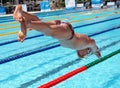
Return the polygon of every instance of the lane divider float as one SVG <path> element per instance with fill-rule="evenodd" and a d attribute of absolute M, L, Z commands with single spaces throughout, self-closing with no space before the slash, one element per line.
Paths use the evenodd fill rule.
<path fill-rule="evenodd" d="M 39 88 L 49 88 L 54 86 L 61 82 L 66 80 L 71 77 L 79 73 L 84 71 L 93 66 L 105 60 L 106 60 L 111 57 L 118 54 L 119 52 L 120 54 L 120 49 L 117 50 L 107 55 L 96 60 L 81 67 L 76 69 L 61 76 L 53 80 L 38 87 Z"/>

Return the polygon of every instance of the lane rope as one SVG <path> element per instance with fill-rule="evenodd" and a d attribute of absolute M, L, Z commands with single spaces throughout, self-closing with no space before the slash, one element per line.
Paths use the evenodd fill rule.
<path fill-rule="evenodd" d="M 74 70 L 63 75 L 53 80 L 38 87 L 39 88 L 49 88 L 54 86 L 61 82 L 66 80 L 71 77 L 79 73 L 84 71 L 93 66 L 105 60 L 106 60 L 111 57 L 118 54 L 119 52 L 120 54 L 120 49 L 117 50 L 105 56 L 98 59 L 83 66 Z"/>

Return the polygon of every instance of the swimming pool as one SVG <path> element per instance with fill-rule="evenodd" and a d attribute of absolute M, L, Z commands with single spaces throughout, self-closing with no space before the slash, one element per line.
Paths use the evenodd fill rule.
<path fill-rule="evenodd" d="M 5 88 L 36 88 L 39 86 L 65 74 L 72 71 L 93 61 L 97 59 L 96 55 L 91 55 L 87 58 L 83 59 L 78 58 L 75 51 L 61 46 L 60 45 L 57 40 L 50 37 L 44 36 L 43 35 L 43 34 L 33 30 L 28 33 L 26 41 L 20 44 L 17 40 L 17 33 L 19 29 L 19 24 L 12 19 L 12 17 L 6 17 L 8 18 L 1 17 L 0 20 L 0 50 L 1 48 L 0 57 L 0 87 Z M 118 9 L 107 9 L 109 10 L 104 10 L 82 11 L 72 11 L 72 13 L 68 12 L 57 12 L 53 15 L 50 14 L 52 13 L 47 13 L 48 16 L 44 16 L 40 14 L 47 14 L 45 13 L 35 14 L 39 17 L 45 18 L 44 22 L 45 21 L 56 19 L 60 19 L 66 21 L 71 22 L 73 26 L 75 31 L 81 33 L 86 34 L 91 37 L 95 39 L 97 44 L 100 48 L 102 56 L 105 56 L 119 49 L 120 43 L 120 15 L 119 17 L 120 10 Z M 119 79 L 120 81 L 120 70 L 119 66 L 120 62 L 119 60 L 120 54 L 118 54 L 96 65 L 85 71 L 74 76 L 69 79 L 64 81 L 56 85 L 52 87 L 54 88 L 119 88 L 120 84 Z M 115 14 L 116 10 L 119 14 Z M 10 19 L 7 22 L 6 19 Z M 68 14 L 63 14 L 66 13 Z"/>

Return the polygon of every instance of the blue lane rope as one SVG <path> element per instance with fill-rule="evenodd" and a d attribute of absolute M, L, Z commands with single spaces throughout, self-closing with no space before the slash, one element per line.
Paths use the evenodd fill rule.
<path fill-rule="evenodd" d="M 91 23 L 86 24 L 79 26 L 73 27 L 76 28 L 87 26 L 100 23 L 113 20 L 120 19 L 120 15 L 119 17 L 112 18 L 100 21 Z"/>
<path fill-rule="evenodd" d="M 39 52 L 47 50 L 52 49 L 52 48 L 59 47 L 60 46 L 60 44 L 56 44 L 56 43 L 58 43 L 58 42 L 56 42 L 45 46 L 45 47 L 42 47 L 42 48 L 41 47 L 37 47 L 36 49 L 33 50 L 29 50 L 28 52 L 25 51 L 25 52 L 22 52 L 5 58 L 0 60 L 0 64 L 2 64 L 11 61 L 30 55 L 37 53 Z M 95 33 L 91 35 L 88 35 L 89 37 L 95 36 L 95 35 L 102 34 L 102 33 L 108 32 L 108 30 L 103 32 Z M 111 31 L 111 29 L 110 30 Z M 53 44 L 55 44 L 53 45 Z M 47 46 L 47 47 L 46 47 Z"/>
<path fill-rule="evenodd" d="M 17 42 L 18 42 L 17 38 L 16 40 L 7 41 L 7 42 L 0 43 L 0 47 L 1 46 L 12 43 Z M 37 35 L 25 38 L 27 39 L 38 38 L 36 37 L 45 36 L 42 34 L 38 34 L 40 35 Z"/>
<path fill-rule="evenodd" d="M 103 21 L 95 22 L 83 25 L 79 26 L 73 27 L 74 29 L 82 27 L 91 25 L 104 22 L 117 19 L 120 18 L 120 17 L 115 17 L 117 18 L 108 19 Z M 7 41 L 7 42 L 0 43 L 0 46 L 12 43 L 17 42 L 18 42 L 17 38 L 16 40 Z M 45 36 L 43 34 L 39 34 L 39 35 L 32 36 L 25 39 L 30 39 L 42 36 Z M 112 30 L 117 28 L 115 27 L 112 28 L 104 31 L 107 31 Z M 120 28 L 120 26 L 116 27 L 119 28 Z"/>
<path fill-rule="evenodd" d="M 100 34 L 107 32 L 114 30 L 118 30 L 116 29 L 120 28 L 120 26 L 116 26 L 118 27 L 115 27 L 105 30 L 92 34 L 89 35 L 90 37 L 93 36 Z"/>
<path fill-rule="evenodd" d="M 5 58 L 0 60 L 0 64 L 1 64 L 11 61 L 24 57 L 30 55 L 40 52 L 53 48 L 60 46 L 60 44 L 56 44 L 56 45 L 51 44 L 51 46 L 47 46 L 46 44 L 46 47 L 37 47 L 37 48 L 33 50 L 28 50 L 30 51 L 26 52 L 27 51 L 19 53 Z"/>

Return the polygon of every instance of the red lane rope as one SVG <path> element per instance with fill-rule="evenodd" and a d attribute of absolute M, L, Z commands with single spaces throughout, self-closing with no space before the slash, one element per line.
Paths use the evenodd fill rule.
<path fill-rule="evenodd" d="M 55 79 L 54 80 L 40 86 L 37 88 L 49 88 L 67 79 L 85 70 L 86 70 L 91 67 L 95 65 L 95 64 L 99 64 L 98 63 L 103 61 L 119 53 L 120 53 L 120 49 L 117 50 L 103 57 L 101 57 L 101 58 L 94 61 L 90 63 L 88 63 L 88 64 L 83 66 L 68 73 L 66 73 L 66 74 Z"/>
<path fill-rule="evenodd" d="M 87 66 L 83 66 L 70 72 L 66 74 L 55 79 L 49 82 L 38 87 L 39 88 L 49 88 L 56 85 L 57 84 L 75 75 L 76 74 L 77 74 L 87 69 Z"/>

